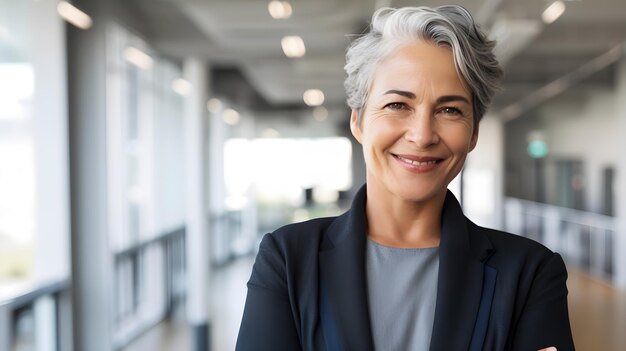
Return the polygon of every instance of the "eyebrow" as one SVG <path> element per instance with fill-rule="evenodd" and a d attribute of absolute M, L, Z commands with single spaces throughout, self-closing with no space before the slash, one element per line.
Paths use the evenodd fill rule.
<path fill-rule="evenodd" d="M 391 94 L 395 94 L 407 97 L 407 98 L 414 99 L 416 98 L 416 95 L 411 92 L 407 91 L 397 90 L 392 89 L 385 92 L 384 95 Z"/>
<path fill-rule="evenodd" d="M 471 104 L 469 100 L 465 97 L 460 95 L 447 95 L 437 98 L 436 103 L 438 104 L 457 101 L 463 102 L 467 104 Z M 398 90 L 393 89 L 385 92 L 384 95 L 391 94 L 395 94 L 400 95 L 406 97 L 410 99 L 415 99 L 416 95 L 413 93 L 408 91 Z"/>
<path fill-rule="evenodd" d="M 469 105 L 471 105 L 470 101 L 465 97 L 464 96 L 456 95 L 445 95 L 447 96 L 442 96 L 437 99 L 437 103 L 439 104 L 444 103 L 458 101 L 463 102 Z"/>

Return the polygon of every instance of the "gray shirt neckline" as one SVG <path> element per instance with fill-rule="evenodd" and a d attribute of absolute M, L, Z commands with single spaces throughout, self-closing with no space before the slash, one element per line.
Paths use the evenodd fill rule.
<path fill-rule="evenodd" d="M 368 238 L 367 243 L 366 263 L 369 312 L 375 350 L 428 350 L 430 345 L 436 300 L 439 260 L 439 247 L 421 248 L 400 248 L 383 245 Z"/>

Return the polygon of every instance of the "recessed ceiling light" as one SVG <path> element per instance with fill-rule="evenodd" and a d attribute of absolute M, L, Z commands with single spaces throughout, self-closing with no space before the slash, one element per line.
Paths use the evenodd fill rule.
<path fill-rule="evenodd" d="M 220 111 L 222 107 L 222 104 L 220 100 L 216 98 L 212 98 L 208 100 L 207 105 L 207 109 L 211 112 L 216 113 Z"/>
<path fill-rule="evenodd" d="M 306 49 L 303 41 L 301 37 L 297 36 L 284 36 L 281 41 L 281 46 L 285 55 L 291 58 L 296 58 L 304 56 Z"/>
<path fill-rule="evenodd" d="M 292 13 L 292 8 L 290 3 L 286 1 L 272 1 L 268 3 L 268 10 L 271 16 L 275 19 L 285 19 L 290 17 Z"/>
<path fill-rule="evenodd" d="M 565 12 L 566 6 L 564 2 L 559 0 L 554 2 L 548 7 L 544 11 L 542 14 L 542 19 L 544 23 L 548 24 L 552 23 L 557 19 Z"/>
<path fill-rule="evenodd" d="M 192 85 L 186 80 L 181 78 L 177 78 L 172 81 L 172 89 L 177 93 L 180 95 L 185 96 L 189 94 L 192 90 Z"/>
<path fill-rule="evenodd" d="M 57 11 L 60 16 L 66 21 L 79 28 L 84 30 L 90 28 L 93 23 L 91 17 L 84 12 L 74 6 L 66 1 L 60 1 L 57 6 Z"/>
<path fill-rule="evenodd" d="M 149 55 L 142 51 L 134 47 L 128 47 L 124 49 L 123 54 L 124 58 L 129 62 L 142 69 L 147 70 L 151 69 L 153 64 L 153 59 Z"/>
<path fill-rule="evenodd" d="M 325 98 L 324 94 L 321 90 L 317 89 L 309 89 L 304 92 L 303 97 L 304 102 L 309 106 L 318 106 L 322 104 L 323 104 Z"/>
<path fill-rule="evenodd" d="M 224 122 L 230 125 L 235 125 L 239 122 L 240 118 L 240 116 L 238 112 L 232 109 L 227 109 L 223 112 L 222 116 L 222 120 L 223 118 Z"/>

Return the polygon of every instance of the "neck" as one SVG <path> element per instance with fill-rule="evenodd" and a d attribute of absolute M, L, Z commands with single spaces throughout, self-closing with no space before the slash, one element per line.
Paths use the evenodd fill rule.
<path fill-rule="evenodd" d="M 407 248 L 418 248 L 435 247 L 439 245 L 441 234 L 441 214 L 446 195 L 445 191 L 431 198 L 421 201 L 414 201 L 401 198 L 392 194 L 379 194 L 380 190 L 367 186 L 367 195 L 366 212 L 368 224 L 368 238 L 376 242 L 387 246 Z"/>

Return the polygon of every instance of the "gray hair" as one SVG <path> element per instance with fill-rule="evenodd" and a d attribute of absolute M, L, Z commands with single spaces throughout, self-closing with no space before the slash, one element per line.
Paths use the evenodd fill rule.
<path fill-rule="evenodd" d="M 461 6 L 451 5 L 432 8 L 425 7 L 381 8 L 374 13 L 369 32 L 353 41 L 347 49 L 345 70 L 348 76 L 344 83 L 348 98 L 347 102 L 350 107 L 358 112 L 360 122 L 362 110 L 366 104 L 376 66 L 403 44 L 416 40 L 429 40 L 438 45 L 449 47 L 452 52 L 457 72 L 472 93 L 474 122 L 476 126 L 485 113 L 498 86 L 503 73 L 493 53 L 495 42 L 487 39 L 474 22 L 469 12 Z"/>

